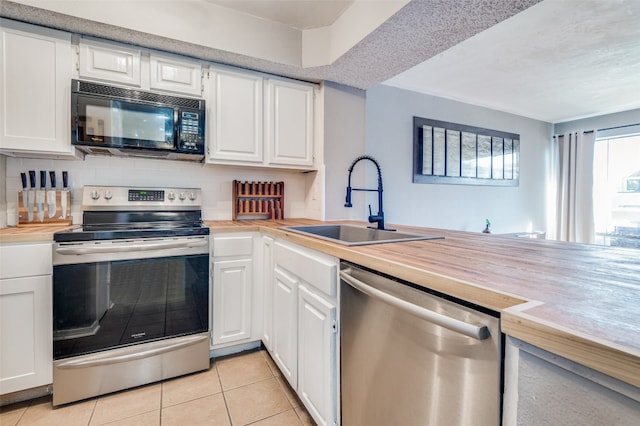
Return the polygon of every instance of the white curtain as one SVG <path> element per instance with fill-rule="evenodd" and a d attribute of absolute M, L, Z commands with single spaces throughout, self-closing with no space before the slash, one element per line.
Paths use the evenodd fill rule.
<path fill-rule="evenodd" d="M 556 240 L 584 243 L 595 243 L 594 216 L 593 183 L 593 168 L 595 137 L 595 131 L 555 135 L 556 151 Z"/>

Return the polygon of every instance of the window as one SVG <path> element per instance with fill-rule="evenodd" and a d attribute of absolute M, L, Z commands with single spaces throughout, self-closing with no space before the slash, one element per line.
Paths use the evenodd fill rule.
<path fill-rule="evenodd" d="M 640 135 L 612 138 L 598 138 L 595 145 L 594 160 L 594 214 L 596 237 L 596 242 L 600 244 L 623 247 L 640 248 Z"/>

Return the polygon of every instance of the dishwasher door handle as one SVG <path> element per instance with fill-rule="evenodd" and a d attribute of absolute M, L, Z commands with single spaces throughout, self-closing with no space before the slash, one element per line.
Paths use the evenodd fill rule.
<path fill-rule="evenodd" d="M 388 304 L 424 320 L 450 330 L 478 340 L 483 340 L 490 337 L 489 328 L 485 325 L 474 325 L 427 309 L 396 297 L 369 285 L 353 277 L 345 271 L 340 271 L 340 278 L 355 289 L 370 296 L 374 297 Z"/>

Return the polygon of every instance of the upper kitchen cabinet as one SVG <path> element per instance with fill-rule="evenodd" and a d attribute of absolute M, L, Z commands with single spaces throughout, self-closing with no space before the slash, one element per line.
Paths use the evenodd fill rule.
<path fill-rule="evenodd" d="M 207 161 L 212 163 L 219 162 L 231 164 L 250 164 L 254 165 L 263 163 L 263 90 L 262 77 L 258 74 L 211 67 L 210 72 L 210 82 L 207 100 L 208 109 L 207 114 Z"/>
<path fill-rule="evenodd" d="M 314 111 L 314 89 L 312 85 L 284 79 L 266 78 L 261 74 L 226 68 L 211 67 L 207 97 L 209 111 L 207 117 L 208 153 L 207 162 L 212 163 L 299 169 L 312 169 L 314 165 L 314 133 L 313 129 Z"/>
<path fill-rule="evenodd" d="M 78 44 L 78 57 L 77 71 L 80 79 L 133 87 L 148 90 L 168 92 L 196 97 L 202 97 L 202 69 L 201 62 L 184 57 L 145 50 L 137 47 L 82 37 Z"/>
<path fill-rule="evenodd" d="M 185 60 L 181 58 L 156 54 L 152 53 L 150 56 L 150 88 L 153 90 L 159 90 L 191 95 L 199 97 L 202 96 L 202 70 L 199 62 Z"/>
<path fill-rule="evenodd" d="M 82 38 L 79 43 L 79 54 L 78 71 L 80 79 L 94 80 L 117 83 L 137 87 L 141 87 L 141 50 L 137 48 L 125 46 L 113 43 L 109 43 L 87 38 Z"/>
<path fill-rule="evenodd" d="M 72 61 L 71 34 L 64 32 L 35 26 L 4 19 L 0 19 L 0 68 L 2 77 L 0 81 L 0 151 L 11 155 L 36 156 L 44 155 L 65 156 L 73 155 L 74 151 L 70 142 L 70 89 L 72 73 Z"/>
<path fill-rule="evenodd" d="M 266 120 L 265 145 L 269 147 L 268 164 L 275 165 L 313 166 L 313 87 L 309 85 L 274 79 L 267 79 L 265 83 L 266 103 Z"/>

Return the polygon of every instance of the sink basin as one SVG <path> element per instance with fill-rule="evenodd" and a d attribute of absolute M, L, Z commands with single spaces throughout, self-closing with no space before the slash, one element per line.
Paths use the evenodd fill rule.
<path fill-rule="evenodd" d="M 337 243 L 351 246 L 388 243 L 435 239 L 440 239 L 445 237 L 388 230 L 383 230 L 351 225 L 335 224 L 337 225 L 286 226 L 281 228 L 300 234 L 310 236 Z"/>

